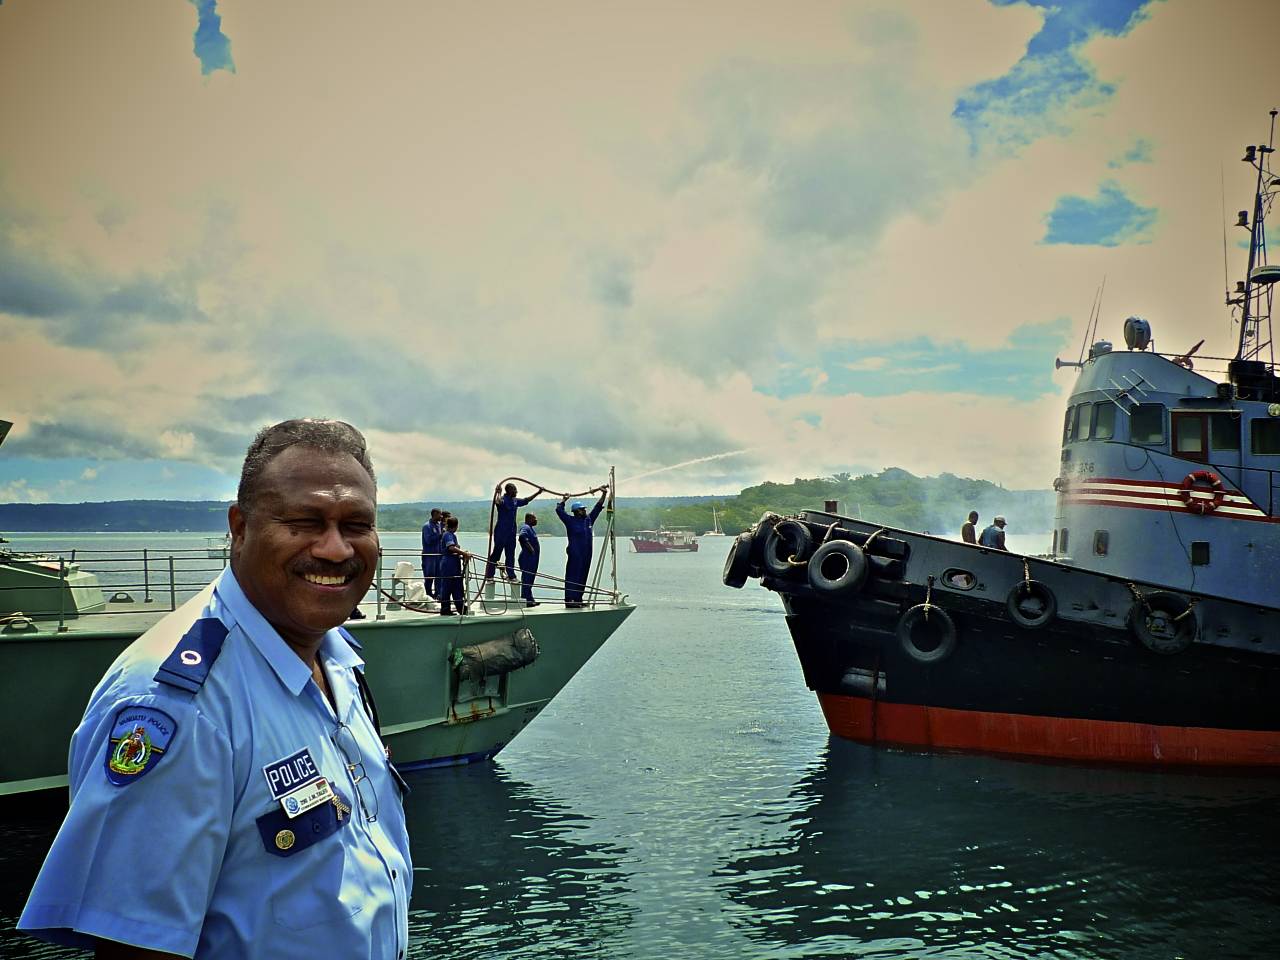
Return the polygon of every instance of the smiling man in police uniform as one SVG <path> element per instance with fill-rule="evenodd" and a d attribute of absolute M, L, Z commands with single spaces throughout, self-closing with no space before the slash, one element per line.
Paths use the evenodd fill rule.
<path fill-rule="evenodd" d="M 132 643 L 101 680 L 73 737 L 70 759 L 71 806 L 19 921 L 19 928 L 57 943 L 95 948 L 99 957 L 301 958 L 332 957 L 401 960 L 407 948 L 407 912 L 412 873 L 399 781 L 378 738 L 358 647 L 340 626 L 371 585 L 379 552 L 373 470 L 360 432 L 338 421 L 293 420 L 260 431 L 243 466 L 237 502 L 230 509 L 231 563 L 210 588 Z"/>

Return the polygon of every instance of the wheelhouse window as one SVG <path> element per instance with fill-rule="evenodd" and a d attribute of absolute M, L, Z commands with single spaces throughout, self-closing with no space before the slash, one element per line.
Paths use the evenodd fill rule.
<path fill-rule="evenodd" d="M 1073 421 L 1071 429 L 1071 440 L 1086 440 L 1090 438 L 1090 414 L 1093 404 L 1083 403 L 1075 407 Z"/>
<path fill-rule="evenodd" d="M 1109 532 L 1106 530 L 1096 530 L 1094 533 L 1094 554 L 1100 556 L 1107 556 L 1109 549 Z"/>
<path fill-rule="evenodd" d="M 1095 440 L 1108 440 L 1114 438 L 1116 406 L 1112 401 L 1103 401 L 1094 405 L 1092 435 Z"/>
<path fill-rule="evenodd" d="M 1201 413 L 1180 413 L 1172 413 L 1173 451 L 1174 455 L 1197 462 L 1208 462 L 1208 415 Z"/>
<path fill-rule="evenodd" d="M 1161 404 L 1136 404 L 1130 412 L 1130 442 L 1149 444 L 1163 443 L 1165 438 L 1164 423 L 1165 407 Z"/>
<path fill-rule="evenodd" d="M 1062 528 L 1058 540 L 1058 544 L 1060 551 L 1064 554 L 1066 554 L 1068 550 L 1068 528 Z"/>
<path fill-rule="evenodd" d="M 1280 419 L 1258 419 L 1251 421 L 1251 453 L 1258 455 L 1280 455 Z"/>
<path fill-rule="evenodd" d="M 1064 444 L 1071 439 L 1071 430 L 1074 420 L 1075 407 L 1068 406 L 1064 417 L 1063 440 Z"/>
<path fill-rule="evenodd" d="M 1240 414 L 1235 412 L 1209 413 L 1210 439 L 1210 449 L 1214 451 L 1240 451 Z"/>
<path fill-rule="evenodd" d="M 1191 541 L 1191 561 L 1193 565 L 1208 565 L 1210 562 L 1210 543 L 1207 541 Z"/>

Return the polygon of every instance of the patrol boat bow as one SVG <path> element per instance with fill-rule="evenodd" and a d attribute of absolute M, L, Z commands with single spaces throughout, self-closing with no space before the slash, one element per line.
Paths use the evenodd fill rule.
<path fill-rule="evenodd" d="M 434 603 L 413 601 L 413 579 L 404 572 L 418 557 L 418 551 L 385 551 L 370 598 L 360 606 L 364 617 L 344 625 L 360 643 L 385 740 L 393 762 L 401 771 L 491 759 L 538 715 L 635 609 L 622 593 L 599 585 L 613 543 L 611 502 L 607 538 L 583 609 L 566 609 L 547 599 L 531 610 L 514 594 L 519 585 L 502 584 L 502 593 L 486 596 L 483 578 L 474 570 L 468 580 L 473 612 L 466 617 L 438 615 Z M 40 729 L 46 747 L 0 753 L 0 796 L 67 786 L 66 747 L 95 685 L 122 649 L 166 615 L 186 603 L 202 603 L 203 592 L 221 569 L 203 547 L 186 551 L 73 551 L 68 555 L 19 553 L 0 544 L 0 676 L 7 678 L 5 696 L 0 699 L 0 724 L 7 729 Z M 543 576 L 537 583 L 544 592 L 562 582 Z"/>
<path fill-rule="evenodd" d="M 1080 372 L 1066 411 L 1051 556 L 1023 556 L 843 517 L 831 509 L 784 518 L 769 514 L 732 544 L 723 582 L 737 588 L 752 576 L 780 595 L 807 684 L 816 692 L 832 733 L 863 742 L 1088 761 L 1173 766 L 1280 768 L 1280 380 L 1270 359 L 1272 298 L 1280 267 L 1267 264 L 1264 220 L 1280 187 L 1270 168 L 1273 139 L 1247 149 L 1244 158 L 1258 173 L 1253 212 L 1241 211 L 1239 225 L 1251 231 L 1246 275 L 1226 302 L 1239 312 L 1239 342 L 1221 383 L 1195 372 L 1188 354 L 1156 353 L 1148 323 L 1136 317 L 1126 321 L 1124 352 L 1101 340 L 1078 365 Z"/>

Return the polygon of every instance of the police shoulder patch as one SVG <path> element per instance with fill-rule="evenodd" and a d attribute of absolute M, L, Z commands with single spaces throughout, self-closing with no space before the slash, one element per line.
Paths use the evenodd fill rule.
<path fill-rule="evenodd" d="M 167 713 L 154 707 L 131 704 L 118 710 L 110 728 L 104 763 L 108 779 L 114 784 L 122 786 L 134 782 L 155 767 L 162 759 L 177 731 L 177 724 Z"/>

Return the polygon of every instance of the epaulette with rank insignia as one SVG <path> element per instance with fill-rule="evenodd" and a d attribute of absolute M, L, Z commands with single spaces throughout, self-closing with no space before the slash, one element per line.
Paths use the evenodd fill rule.
<path fill-rule="evenodd" d="M 161 665 L 154 677 L 156 681 L 164 683 L 195 693 L 199 691 L 206 679 L 213 664 L 220 652 L 229 630 L 218 618 L 204 618 L 196 621 L 180 640 L 173 651 Z"/>

